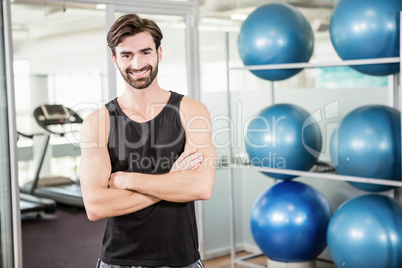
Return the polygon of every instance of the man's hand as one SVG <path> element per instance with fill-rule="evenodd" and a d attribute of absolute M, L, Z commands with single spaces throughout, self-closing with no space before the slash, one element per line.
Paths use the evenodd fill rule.
<path fill-rule="evenodd" d="M 125 172 L 121 172 L 120 171 L 113 173 L 110 175 L 109 184 L 109 188 L 120 189 L 126 190 L 127 189 L 127 185 L 125 181 Z"/>
<path fill-rule="evenodd" d="M 198 168 L 201 164 L 204 159 L 203 157 L 203 153 L 197 153 L 197 150 L 194 148 L 190 148 L 186 150 L 185 150 L 175 162 L 172 167 L 170 171 L 171 172 L 175 172 L 180 171 L 183 173 L 187 170 L 193 170 Z"/>

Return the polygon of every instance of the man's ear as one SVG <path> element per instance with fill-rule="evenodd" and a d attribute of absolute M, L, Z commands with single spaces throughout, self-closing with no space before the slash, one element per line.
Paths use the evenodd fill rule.
<path fill-rule="evenodd" d="M 158 63 L 160 63 L 162 59 L 162 48 L 163 47 L 159 46 L 158 51 Z"/>
<path fill-rule="evenodd" d="M 115 66 L 116 68 L 117 66 L 116 57 L 112 52 L 112 59 Z"/>

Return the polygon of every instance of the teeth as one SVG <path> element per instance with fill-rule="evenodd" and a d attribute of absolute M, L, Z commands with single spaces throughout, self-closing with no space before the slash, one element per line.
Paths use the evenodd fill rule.
<path fill-rule="evenodd" d="M 135 73 L 134 71 L 133 74 L 135 75 L 140 75 L 145 73 L 146 71 L 147 73 L 147 70 L 143 70 L 145 71 Z"/>

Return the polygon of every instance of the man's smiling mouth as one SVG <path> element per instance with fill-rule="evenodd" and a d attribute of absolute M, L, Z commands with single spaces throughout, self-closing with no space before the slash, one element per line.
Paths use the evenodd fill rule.
<path fill-rule="evenodd" d="M 146 70 L 138 71 L 130 71 L 129 74 L 134 76 L 136 77 L 140 77 L 147 73 L 150 69 L 144 69 Z"/>

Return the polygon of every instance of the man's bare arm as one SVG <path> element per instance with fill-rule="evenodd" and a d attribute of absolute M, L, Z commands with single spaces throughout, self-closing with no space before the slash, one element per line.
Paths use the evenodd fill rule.
<path fill-rule="evenodd" d="M 112 189 L 108 187 L 108 183 L 111 172 L 111 167 L 109 155 L 107 148 L 107 142 L 109 130 L 109 119 L 107 110 L 102 108 L 87 117 L 84 121 L 80 134 L 81 146 L 80 179 L 84 203 L 89 220 L 98 220 L 104 218 L 123 215 L 137 211 L 156 203 L 161 199 L 131 191 L 116 189 Z"/>

